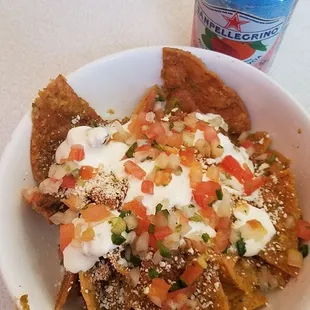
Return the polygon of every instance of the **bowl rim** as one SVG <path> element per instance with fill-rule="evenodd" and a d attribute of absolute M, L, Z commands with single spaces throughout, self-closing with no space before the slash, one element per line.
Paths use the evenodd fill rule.
<path fill-rule="evenodd" d="M 300 111 L 306 118 L 310 125 L 310 115 L 302 104 L 296 99 L 276 81 L 271 77 L 256 68 L 230 56 L 216 52 L 194 47 L 188 46 L 160 45 L 156 46 L 139 47 L 125 50 L 104 56 L 88 63 L 65 75 L 66 79 L 69 80 L 74 77 L 78 73 L 86 69 L 90 69 L 97 66 L 102 63 L 126 56 L 137 53 L 142 53 L 166 47 L 172 48 L 176 48 L 190 52 L 200 58 L 199 54 L 208 53 L 217 54 L 217 57 L 238 63 L 238 67 L 243 66 L 248 73 L 257 75 L 261 78 L 267 80 L 294 104 L 294 108 Z M 16 136 L 21 129 L 27 126 L 27 122 L 31 121 L 31 108 L 23 115 L 23 116 L 11 134 L 9 139 L 0 158 L 0 185 L 5 178 L 3 171 L 11 151 L 11 146 Z M 1 254 L 0 257 L 0 271 L 4 283 L 12 299 L 15 300 L 14 293 L 16 285 L 10 281 L 8 274 L 6 272 L 7 263 L 3 261 Z M 0 252 L 5 249 L 5 244 L 0 240 Z"/>

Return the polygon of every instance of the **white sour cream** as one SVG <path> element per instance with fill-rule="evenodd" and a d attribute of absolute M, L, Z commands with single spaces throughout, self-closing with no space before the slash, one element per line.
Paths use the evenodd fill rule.
<path fill-rule="evenodd" d="M 112 235 L 111 230 L 111 226 L 108 221 L 106 221 L 98 225 L 93 228 L 95 235 L 94 239 L 88 242 L 82 242 L 81 247 L 73 247 L 72 244 L 68 245 L 65 249 L 63 253 L 64 257 L 64 265 L 65 269 L 73 273 L 76 273 L 80 271 L 86 271 L 92 267 L 98 261 L 99 257 L 104 256 L 109 252 L 118 247 L 118 246 L 112 243 L 111 237 Z M 127 233 L 123 233 L 125 238 Z"/>
<path fill-rule="evenodd" d="M 214 238 L 216 235 L 216 231 L 211 227 L 202 222 L 198 222 L 190 221 L 189 224 L 191 226 L 191 230 L 186 233 L 184 237 L 190 239 L 198 235 L 199 236 L 200 236 L 205 233 L 207 233 L 208 234 L 210 238 Z"/>
<path fill-rule="evenodd" d="M 208 123 L 217 130 L 221 127 L 222 128 L 226 131 L 228 131 L 228 125 L 220 115 L 218 115 L 211 113 L 204 114 L 197 112 L 196 113 L 196 118 L 203 121 Z"/>
<path fill-rule="evenodd" d="M 168 209 L 172 208 L 174 206 L 181 206 L 191 204 L 192 191 L 190 186 L 189 173 L 189 168 L 182 166 L 183 172 L 181 175 L 177 176 L 172 173 L 172 179 L 170 183 L 166 186 L 154 186 L 154 195 L 145 194 L 141 192 L 141 187 L 142 181 L 132 177 L 129 177 L 129 186 L 127 194 L 125 200 L 127 202 L 131 201 L 138 196 L 142 197 L 142 203 L 146 206 L 148 214 L 154 214 L 156 205 L 162 202 L 163 200 L 168 199 L 169 202 Z M 154 161 L 147 161 L 138 164 L 147 174 L 153 170 L 154 166 Z"/>
<path fill-rule="evenodd" d="M 248 239 L 250 240 L 244 240 L 246 248 L 246 252 L 244 256 L 248 256 L 246 257 L 257 255 L 267 244 L 272 238 L 275 235 L 276 231 L 267 212 L 263 209 L 261 209 L 248 205 L 249 209 L 247 214 L 234 210 L 233 211 L 234 216 L 236 217 L 237 221 L 232 224 L 232 229 L 239 232 L 240 227 L 246 224 L 247 221 L 252 220 L 256 220 L 260 222 L 267 231 L 266 235 L 260 240 Z"/>
<path fill-rule="evenodd" d="M 68 158 L 71 146 L 75 144 L 83 145 L 84 149 L 85 157 L 82 161 L 76 162 L 79 166 L 88 165 L 96 168 L 103 164 L 104 167 L 104 171 L 108 172 L 116 170 L 123 164 L 121 160 L 128 148 L 126 144 L 119 142 L 110 141 L 108 144 L 104 144 L 110 135 L 109 132 L 113 130 L 113 128 L 107 127 L 99 127 L 93 128 L 86 126 L 79 126 L 81 127 L 72 128 L 68 133 L 66 140 L 60 144 L 56 152 L 56 162 L 60 163 L 62 158 Z"/>

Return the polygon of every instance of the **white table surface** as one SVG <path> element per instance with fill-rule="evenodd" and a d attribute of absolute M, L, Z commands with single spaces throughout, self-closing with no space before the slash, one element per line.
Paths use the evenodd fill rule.
<path fill-rule="evenodd" d="M 151 45 L 189 45 L 191 30 L 194 0 L 60 0 L 56 1 L 44 0 L 0 0 L 0 146 L 1 151 L 10 138 L 11 133 L 29 107 L 38 90 L 46 85 L 50 79 L 60 73 L 66 74 L 91 61 L 111 53 L 135 47 Z M 310 31 L 310 21 L 308 15 L 310 11 L 310 0 L 300 0 L 279 52 L 269 74 L 284 87 L 310 111 L 310 43 L 308 39 Z M 13 303 L 0 277 L 0 310 L 13 309 Z"/>

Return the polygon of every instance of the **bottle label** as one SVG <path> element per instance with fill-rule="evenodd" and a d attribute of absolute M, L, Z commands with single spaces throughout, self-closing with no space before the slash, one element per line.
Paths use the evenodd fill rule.
<path fill-rule="evenodd" d="M 241 60 L 258 68 L 263 70 L 275 51 L 275 48 L 285 27 L 286 16 L 282 16 L 272 19 L 267 19 L 231 9 L 210 5 L 207 0 L 196 0 L 195 14 L 194 17 L 192 44 L 195 46 L 223 53 Z"/>

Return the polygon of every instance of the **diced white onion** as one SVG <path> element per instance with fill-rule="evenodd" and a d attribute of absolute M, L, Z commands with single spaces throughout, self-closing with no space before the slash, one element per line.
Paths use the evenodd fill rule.
<path fill-rule="evenodd" d="M 168 165 L 168 157 L 166 153 L 165 152 L 161 152 L 163 153 L 159 153 L 161 154 L 156 158 L 155 163 L 156 166 L 161 169 L 166 169 Z"/>
<path fill-rule="evenodd" d="M 154 255 L 152 259 L 152 260 L 155 265 L 157 265 L 162 261 L 163 257 L 161 255 L 159 250 L 157 250 Z"/>
<path fill-rule="evenodd" d="M 189 131 L 183 131 L 182 136 L 183 142 L 185 146 L 189 147 L 193 146 L 195 137 L 194 134 Z"/>
<path fill-rule="evenodd" d="M 300 268 L 303 266 L 303 257 L 301 253 L 298 250 L 294 249 L 289 249 L 288 252 L 288 256 L 287 261 L 288 265 L 295 267 Z"/>
<path fill-rule="evenodd" d="M 138 239 L 136 243 L 136 248 L 135 246 L 136 252 L 146 252 L 148 250 L 149 240 L 149 233 L 147 232 L 143 232 Z"/>
<path fill-rule="evenodd" d="M 56 180 L 49 178 L 47 178 L 40 183 L 39 188 L 40 192 L 44 194 L 52 194 L 57 193 L 62 183 L 62 180 Z"/>
<path fill-rule="evenodd" d="M 73 219 L 77 218 L 78 214 L 78 213 L 73 211 L 69 209 L 64 212 L 58 212 L 51 216 L 49 219 L 53 224 L 58 225 L 63 224 L 67 224 L 72 223 Z"/>
<path fill-rule="evenodd" d="M 130 278 L 132 286 L 135 287 L 137 287 L 135 286 L 139 283 L 140 275 L 140 271 L 139 267 L 138 267 L 131 269 L 129 273 Z"/>

